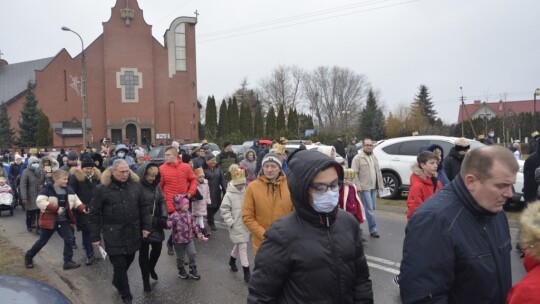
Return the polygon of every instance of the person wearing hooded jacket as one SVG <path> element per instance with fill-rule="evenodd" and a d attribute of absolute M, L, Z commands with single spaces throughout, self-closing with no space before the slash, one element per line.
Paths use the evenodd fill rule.
<path fill-rule="evenodd" d="M 168 216 L 165 197 L 159 184 L 161 177 L 158 165 L 152 162 L 144 162 L 139 165 L 137 173 L 143 187 L 144 205 L 146 212 L 152 216 L 152 226 L 148 238 L 141 242 L 141 247 L 139 251 L 139 264 L 141 271 L 144 291 L 151 292 L 151 287 L 149 281 L 149 277 L 157 281 L 158 277 L 155 268 L 162 251 L 162 244 L 165 239 L 164 229 L 167 225 L 166 221 Z"/>
<path fill-rule="evenodd" d="M 116 146 L 115 151 L 115 156 L 111 157 L 108 162 L 108 166 L 111 166 L 113 162 L 117 159 L 124 159 L 127 163 L 129 167 L 132 171 L 136 171 L 137 169 L 137 165 L 135 161 L 132 156 L 130 156 L 126 154 L 130 151 L 129 150 L 124 144 L 120 144 Z"/>
<path fill-rule="evenodd" d="M 435 144 L 434 144 L 427 146 L 427 145 L 420 148 L 420 152 L 429 151 L 435 153 L 439 158 L 437 170 L 437 179 L 441 182 L 442 188 L 446 185 L 451 182 L 450 181 L 446 173 L 444 170 L 444 152 L 443 148 L 439 145 Z"/>
<path fill-rule="evenodd" d="M 246 190 L 243 203 L 242 218 L 244 225 L 252 232 L 253 253 L 256 254 L 261 243 L 265 232 L 276 220 L 292 212 L 293 206 L 291 199 L 286 177 L 281 171 L 282 166 L 281 159 L 275 152 L 270 152 L 263 157 L 262 164 L 262 168 L 258 178 L 250 183 Z"/>
<path fill-rule="evenodd" d="M 459 138 L 455 140 L 454 145 L 449 152 L 448 156 L 444 159 L 444 170 L 449 180 L 452 181 L 460 172 L 461 166 L 465 155 L 470 148 L 470 143 L 468 139 L 464 138 Z"/>
<path fill-rule="evenodd" d="M 206 162 L 202 166 L 205 178 L 208 182 L 211 203 L 207 207 L 207 221 L 208 225 L 212 231 L 216 231 L 217 229 L 215 225 L 214 216 L 218 211 L 221 205 L 222 201 L 222 197 L 225 195 L 227 187 L 227 183 L 223 176 L 221 169 L 217 163 L 216 158 L 212 153 L 206 153 Z"/>
<path fill-rule="evenodd" d="M 369 270 L 363 248 L 360 230 L 357 220 L 350 213 L 338 207 L 339 188 L 344 176 L 343 169 L 340 165 L 329 157 L 317 151 L 306 150 L 297 152 L 289 159 L 290 171 L 287 178 L 292 200 L 294 205 L 294 211 L 278 220 L 265 232 L 263 241 L 255 258 L 255 267 L 250 279 L 249 288 L 248 303 L 373 303 L 373 293 Z"/>
<path fill-rule="evenodd" d="M 524 200 L 527 202 L 531 202 L 536 200 L 538 184 L 535 179 L 535 172 L 536 168 L 540 167 L 540 145 L 538 145 L 536 150 L 525 160 L 523 168 L 523 176 L 524 180 L 523 193 Z"/>
<path fill-rule="evenodd" d="M 28 157 L 28 167 L 22 171 L 20 183 L 20 195 L 22 204 L 25 208 L 26 212 L 26 221 L 27 231 L 30 232 L 36 227 L 36 233 L 39 233 L 39 225 L 35 223 L 39 215 L 39 209 L 36 203 L 37 197 L 45 181 L 45 173 L 39 164 L 39 159 L 34 156 Z"/>
<path fill-rule="evenodd" d="M 70 150 L 67 154 L 67 160 L 64 164 L 60 169 L 61 169 L 69 173 L 71 168 L 73 167 L 77 167 L 78 163 L 78 154 L 74 150 Z"/>
<path fill-rule="evenodd" d="M 100 183 L 101 171 L 95 167 L 93 160 L 89 158 L 82 159 L 81 168 L 75 167 L 71 167 L 69 174 L 69 179 L 68 183 L 82 202 L 86 205 L 90 205 L 93 196 L 93 192 Z M 91 242 L 88 224 L 88 215 L 83 213 L 75 213 L 76 219 L 77 230 L 82 232 L 82 241 L 86 256 L 85 264 L 88 266 L 92 264 L 94 260 L 94 251 Z"/>

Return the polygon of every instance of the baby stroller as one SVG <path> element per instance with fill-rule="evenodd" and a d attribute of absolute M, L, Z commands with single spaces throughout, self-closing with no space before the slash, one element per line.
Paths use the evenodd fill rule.
<path fill-rule="evenodd" d="M 11 193 L 5 192 L 7 193 L 0 193 L 0 217 L 3 211 L 9 211 L 9 212 L 12 217 L 14 213 L 14 203 L 17 203 L 13 200 L 13 196 Z"/>

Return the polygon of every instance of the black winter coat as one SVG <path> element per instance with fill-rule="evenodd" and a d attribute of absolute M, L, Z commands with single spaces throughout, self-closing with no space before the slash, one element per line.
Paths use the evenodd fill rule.
<path fill-rule="evenodd" d="M 255 267 L 249 283 L 248 303 L 373 303 L 372 283 L 369 277 L 369 271 L 362 244 L 360 229 L 357 221 L 351 214 L 336 207 L 330 214 L 321 214 L 314 210 L 308 202 L 307 192 L 309 185 L 316 173 L 323 168 L 334 165 L 340 178 L 343 179 L 343 168 L 327 156 L 317 151 L 299 151 L 290 161 L 290 170 L 287 180 L 294 206 L 293 212 L 275 221 L 265 233 L 264 238 L 255 258 Z"/>
<path fill-rule="evenodd" d="M 161 175 L 158 169 L 158 173 L 153 183 L 149 184 L 145 179 L 145 175 L 150 167 L 160 168 L 157 164 L 149 162 L 144 162 L 138 166 L 137 173 L 143 186 L 144 204 L 144 208 L 148 214 L 152 215 L 152 228 L 150 231 L 150 236 L 148 237 L 151 242 L 162 242 L 165 238 L 164 229 L 168 225 L 166 223 L 168 216 L 165 197 L 160 186 L 160 181 Z"/>
<path fill-rule="evenodd" d="M 97 242 L 101 240 L 101 231 L 103 234 L 105 249 L 111 256 L 115 255 L 132 254 L 139 250 L 142 234 L 142 230 L 150 231 L 152 222 L 151 216 L 146 211 L 144 207 L 144 198 L 143 189 L 136 174 L 130 171 L 130 176 L 127 182 L 122 183 L 113 178 L 110 167 L 102 173 L 101 184 L 96 188 L 95 195 L 91 203 L 91 211 L 89 219 L 90 237 L 92 242 Z"/>
<path fill-rule="evenodd" d="M 219 166 L 216 165 L 215 169 L 210 169 L 205 162 L 202 167 L 204 171 L 205 177 L 208 181 L 209 188 L 210 192 L 211 204 L 206 206 L 209 208 L 214 208 L 219 209 L 221 205 L 222 201 L 222 197 L 226 194 L 227 184 L 223 176 Z"/>
<path fill-rule="evenodd" d="M 69 180 L 68 183 L 75 192 L 79 198 L 83 203 L 89 207 L 93 196 L 93 192 L 100 183 L 101 172 L 98 168 L 93 168 L 94 172 L 92 178 L 88 179 L 82 171 L 82 170 L 76 167 L 72 167 L 70 170 Z M 88 231 L 88 216 L 89 215 L 77 212 L 75 213 L 76 217 L 77 227 L 78 231 Z"/>
<path fill-rule="evenodd" d="M 523 171 L 524 182 L 523 195 L 526 202 L 531 202 L 536 200 L 537 191 L 538 185 L 535 179 L 535 172 L 536 168 L 540 167 L 540 145 L 538 145 L 536 152 L 532 153 L 524 162 Z M 520 189 L 515 189 L 519 192 Z"/>
<path fill-rule="evenodd" d="M 454 149 L 456 148 L 452 147 L 449 152 L 448 156 L 444 159 L 444 168 L 443 168 L 449 180 L 451 181 L 460 173 L 461 165 L 463 160 L 463 156 L 459 154 L 460 153 Z"/>
<path fill-rule="evenodd" d="M 507 218 L 504 212 L 492 213 L 480 207 L 467 190 L 459 174 L 454 181 L 436 193 L 419 207 L 411 218 L 406 228 L 400 274 L 400 290 L 402 303 L 445 303 L 504 304 L 512 284 L 510 258 L 511 240 Z"/>

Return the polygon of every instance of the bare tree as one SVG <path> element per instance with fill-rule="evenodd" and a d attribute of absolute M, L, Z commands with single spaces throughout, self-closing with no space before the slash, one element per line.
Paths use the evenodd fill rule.
<path fill-rule="evenodd" d="M 333 68 L 321 66 L 314 70 L 311 74 L 306 75 L 304 85 L 304 92 L 310 108 L 317 120 L 321 128 L 328 126 L 332 127 L 338 125 L 338 122 L 351 117 L 357 117 L 360 111 L 367 94 L 370 85 L 365 75 L 356 73 L 350 69 L 336 66 L 332 67 Z"/>
<path fill-rule="evenodd" d="M 304 76 L 304 71 L 300 68 L 296 66 L 279 66 L 273 70 L 271 75 L 261 80 L 259 84 L 262 99 L 271 105 L 275 108 L 279 108 L 282 104 L 285 109 L 293 108 L 297 108 L 299 101 L 301 98 L 301 86 Z"/>

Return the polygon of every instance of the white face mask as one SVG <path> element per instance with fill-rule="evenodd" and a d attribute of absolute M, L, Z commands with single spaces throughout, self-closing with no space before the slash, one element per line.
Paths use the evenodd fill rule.
<path fill-rule="evenodd" d="M 339 188 L 335 191 L 333 191 L 329 188 L 327 191 L 321 194 L 315 192 L 311 193 L 313 198 L 313 207 L 317 212 L 324 213 L 328 213 L 332 212 L 338 203 L 339 195 Z"/>
<path fill-rule="evenodd" d="M 125 155 L 125 153 L 123 152 L 118 152 L 117 155 L 119 158 L 123 158 Z"/>
<path fill-rule="evenodd" d="M 39 163 L 32 163 L 31 166 L 33 168 L 39 168 Z"/>

